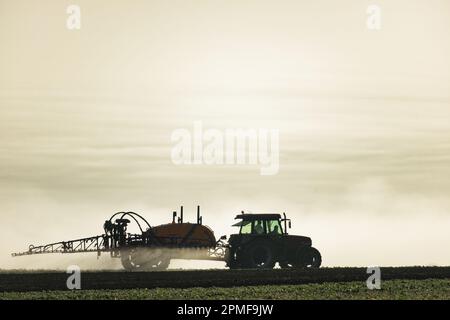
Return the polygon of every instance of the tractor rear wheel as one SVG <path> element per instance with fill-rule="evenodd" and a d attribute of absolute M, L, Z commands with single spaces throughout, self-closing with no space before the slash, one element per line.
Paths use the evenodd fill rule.
<path fill-rule="evenodd" d="M 272 269 L 275 264 L 275 256 L 273 247 L 270 242 L 266 241 L 255 241 L 249 245 L 245 250 L 242 258 L 243 262 L 243 266 L 247 268 L 266 269 Z"/>

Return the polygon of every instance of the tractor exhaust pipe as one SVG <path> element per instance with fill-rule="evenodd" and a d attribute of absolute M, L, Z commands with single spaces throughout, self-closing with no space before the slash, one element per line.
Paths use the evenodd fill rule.
<path fill-rule="evenodd" d="M 183 206 L 181 206 L 180 211 L 180 217 L 178 219 L 178 223 L 183 223 Z"/>
<path fill-rule="evenodd" d="M 200 207 L 198 204 L 197 209 L 197 224 L 202 224 L 202 217 L 200 215 Z"/>

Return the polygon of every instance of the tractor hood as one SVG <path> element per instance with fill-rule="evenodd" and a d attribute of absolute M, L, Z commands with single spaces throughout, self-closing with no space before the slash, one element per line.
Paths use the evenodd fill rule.
<path fill-rule="evenodd" d="M 312 241 L 311 238 L 304 236 L 292 235 L 287 236 L 289 237 L 290 242 L 294 243 L 298 245 L 303 245 L 310 246 L 312 245 Z"/>

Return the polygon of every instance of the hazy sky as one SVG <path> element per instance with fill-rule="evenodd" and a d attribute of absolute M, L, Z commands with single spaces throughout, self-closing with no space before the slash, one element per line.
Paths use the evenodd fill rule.
<path fill-rule="evenodd" d="M 286 212 L 293 220 L 293 233 L 312 236 L 314 245 L 322 252 L 324 265 L 353 265 L 450 264 L 450 252 L 442 249 L 450 245 L 450 4 L 449 0 L 333 1 L 196 0 L 124 1 L 0 0 L 0 199 L 3 230 L 0 234 L 0 268 L 33 266 L 34 260 L 8 258 L 9 252 L 27 249 L 27 245 L 100 234 L 103 221 L 118 210 L 140 211 L 153 225 L 170 221 L 172 210 L 184 203 L 187 217 L 195 219 L 195 205 L 202 204 L 204 221 L 219 235 L 232 233 L 233 216 L 241 210 Z M 178 128 L 192 129 L 193 121 L 201 121 L 206 128 L 272 128 L 280 131 L 280 169 L 278 175 L 260 176 L 258 166 L 175 166 L 171 160 L 171 133 Z M 380 5 L 382 22 L 380 31 L 366 29 L 368 4 Z M 67 30 L 67 6 L 74 3 L 81 7 L 81 30 Z"/>

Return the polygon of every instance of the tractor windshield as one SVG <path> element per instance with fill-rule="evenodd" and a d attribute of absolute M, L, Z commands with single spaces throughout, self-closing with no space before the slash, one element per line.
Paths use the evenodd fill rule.
<path fill-rule="evenodd" d="M 270 220 L 264 219 L 260 219 L 256 220 L 243 220 L 233 225 L 233 226 L 240 227 L 240 234 L 261 234 L 282 235 L 283 231 L 280 221 L 277 219 Z"/>
<path fill-rule="evenodd" d="M 271 234 L 277 234 L 281 235 L 283 232 L 281 225 L 279 220 L 268 220 L 267 223 L 268 229 L 268 233 Z"/>
<path fill-rule="evenodd" d="M 250 234 L 252 231 L 252 226 L 251 221 L 242 221 L 240 224 L 240 234 Z"/>

